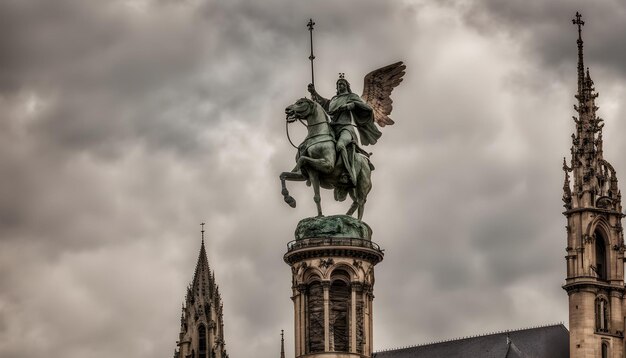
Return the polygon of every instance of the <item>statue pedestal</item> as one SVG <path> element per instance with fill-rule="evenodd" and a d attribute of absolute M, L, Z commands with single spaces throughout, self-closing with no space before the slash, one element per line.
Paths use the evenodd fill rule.
<path fill-rule="evenodd" d="M 295 357 L 325 357 L 329 358 L 352 357 L 372 357 L 372 313 L 374 274 L 374 266 L 383 259 L 383 252 L 377 244 L 371 241 L 372 230 L 366 223 L 345 215 L 335 216 L 307 218 L 300 221 L 295 232 L 295 239 L 288 244 L 288 250 L 284 257 L 285 262 L 290 265 L 292 272 L 292 284 L 295 320 Z"/>
<path fill-rule="evenodd" d="M 305 218 L 298 223 L 295 233 L 296 240 L 311 238 L 322 238 L 326 237 L 345 238 L 353 238 L 358 239 L 371 240 L 372 232 L 371 228 L 365 223 L 350 216 L 342 215 L 333 215 L 335 216 Z"/>

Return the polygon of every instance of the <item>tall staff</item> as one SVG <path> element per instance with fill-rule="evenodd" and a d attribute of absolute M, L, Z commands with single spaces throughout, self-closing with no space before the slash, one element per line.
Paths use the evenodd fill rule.
<path fill-rule="evenodd" d="M 315 58 L 315 57 L 313 53 L 313 27 L 315 24 L 311 18 L 308 23 L 307 25 L 310 32 L 310 54 L 309 58 L 311 62 L 311 72 L 312 80 L 311 82 L 314 86 L 314 67 L 313 62 Z"/>

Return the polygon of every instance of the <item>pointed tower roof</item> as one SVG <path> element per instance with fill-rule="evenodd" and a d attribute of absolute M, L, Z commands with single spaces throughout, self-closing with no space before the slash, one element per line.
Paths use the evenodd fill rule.
<path fill-rule="evenodd" d="M 201 238 L 201 245 L 197 260 L 194 274 L 191 285 L 191 290 L 194 295 L 212 296 L 214 284 L 214 279 L 209 265 L 205 246 L 204 235 L 204 223 L 202 223 Z"/>
<path fill-rule="evenodd" d="M 185 300 L 183 304 L 181 318 L 181 329 L 178 342 L 180 357 L 188 357 L 194 350 L 198 351 L 201 347 L 200 341 L 215 350 L 216 358 L 227 358 L 224 339 L 223 305 L 214 274 L 211 270 L 208 260 L 204 237 L 204 223 L 202 223 L 201 238 L 201 244 L 192 280 L 187 289 Z M 212 332 L 208 337 L 208 342 L 199 336 L 201 332 Z"/>
<path fill-rule="evenodd" d="M 576 127 L 575 132 L 572 136 L 571 158 L 569 166 L 565 161 L 563 167 L 565 173 L 563 201 L 566 210 L 589 208 L 611 209 L 617 211 L 621 211 L 621 201 L 614 168 L 603 158 L 603 144 L 602 131 L 604 124 L 602 119 L 597 116 L 598 107 L 595 102 L 598 95 L 595 90 L 588 67 L 585 72 L 582 33 L 582 28 L 585 23 L 582 19 L 582 15 L 577 12 L 572 22 L 577 26 L 578 34 L 578 64 L 577 68 L 578 90 L 575 96 L 578 102 L 574 107 L 578 115 L 573 117 Z M 572 173 L 573 187 L 570 187 L 570 173 Z"/>
<path fill-rule="evenodd" d="M 207 278 L 211 279 L 212 277 L 210 267 L 208 263 L 208 259 L 207 257 L 204 239 L 204 227 L 205 223 L 202 223 L 201 238 L 201 245 L 198 257 L 192 284 L 195 289 L 202 279 Z"/>

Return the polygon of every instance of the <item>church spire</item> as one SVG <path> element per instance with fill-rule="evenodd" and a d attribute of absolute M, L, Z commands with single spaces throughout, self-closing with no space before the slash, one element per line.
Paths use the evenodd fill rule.
<path fill-rule="evenodd" d="M 188 287 L 181 317 L 181 330 L 178 343 L 180 358 L 191 356 L 195 352 L 197 358 L 227 358 L 223 330 L 224 326 L 223 317 L 223 306 L 218 286 L 214 274 L 210 268 L 208 261 L 204 238 L 204 223 L 201 223 L 201 244 L 192 281 Z"/>
<path fill-rule="evenodd" d="M 569 167 L 566 162 L 563 167 L 566 172 L 566 176 L 563 199 L 567 210 L 583 207 L 594 207 L 596 199 L 602 196 L 608 196 L 608 189 L 605 184 L 613 172 L 612 168 L 603 158 L 603 141 L 602 136 L 603 120 L 596 115 L 598 108 L 595 103 L 597 95 L 588 67 L 585 72 L 583 50 L 582 27 L 585 23 L 582 19 L 582 15 L 577 12 L 572 22 L 577 26 L 578 34 L 577 44 L 578 48 L 578 65 L 577 69 L 578 85 L 578 90 L 575 96 L 578 102 L 574 107 L 578 115 L 573 118 L 577 128 L 572 136 L 571 161 Z M 573 186 L 570 190 L 569 183 L 569 172 L 572 172 Z M 610 198 L 615 200 L 615 195 Z"/>
<path fill-rule="evenodd" d="M 213 275 L 210 268 L 208 261 L 205 245 L 204 238 L 204 227 L 205 223 L 201 223 L 201 245 L 200 250 L 197 261 L 194 276 L 192 282 L 192 286 L 193 290 L 197 293 L 201 290 L 203 295 L 208 291 L 211 297 L 214 290 L 215 283 Z"/>

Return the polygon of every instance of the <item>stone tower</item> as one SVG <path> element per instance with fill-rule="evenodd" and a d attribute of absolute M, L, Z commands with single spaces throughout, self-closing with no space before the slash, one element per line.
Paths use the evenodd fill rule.
<path fill-rule="evenodd" d="M 615 170 L 603 157 L 602 129 L 605 123 L 596 114 L 598 107 L 594 104 L 597 97 L 588 69 L 585 73 L 583 58 L 583 45 L 581 29 L 584 24 L 579 13 L 573 21 L 578 27 L 578 90 L 576 97 L 579 103 L 575 106 L 578 116 L 573 118 L 577 128 L 572 136 L 571 158 L 569 166 L 564 159 L 565 182 L 563 198 L 567 223 L 567 278 L 564 287 L 569 298 L 570 357 L 624 357 L 624 252 L 621 197 Z"/>
<path fill-rule="evenodd" d="M 383 253 L 379 246 L 371 241 L 371 230 L 367 224 L 348 216 L 338 215 L 336 216 L 310 218 L 300 221 L 296 230 L 295 239 L 288 244 L 288 250 L 284 257 L 285 262 L 291 266 L 292 274 L 292 286 L 295 320 L 295 357 L 320 358 L 372 357 L 373 320 L 373 305 L 374 266 L 383 259 Z"/>
<path fill-rule="evenodd" d="M 223 330 L 223 307 L 218 287 L 215 282 L 215 278 L 209 267 L 204 241 L 204 227 L 202 233 L 202 241 L 192 282 L 188 287 L 182 309 L 180 334 L 177 342 L 178 350 L 174 353 L 174 358 L 227 358 Z"/>

